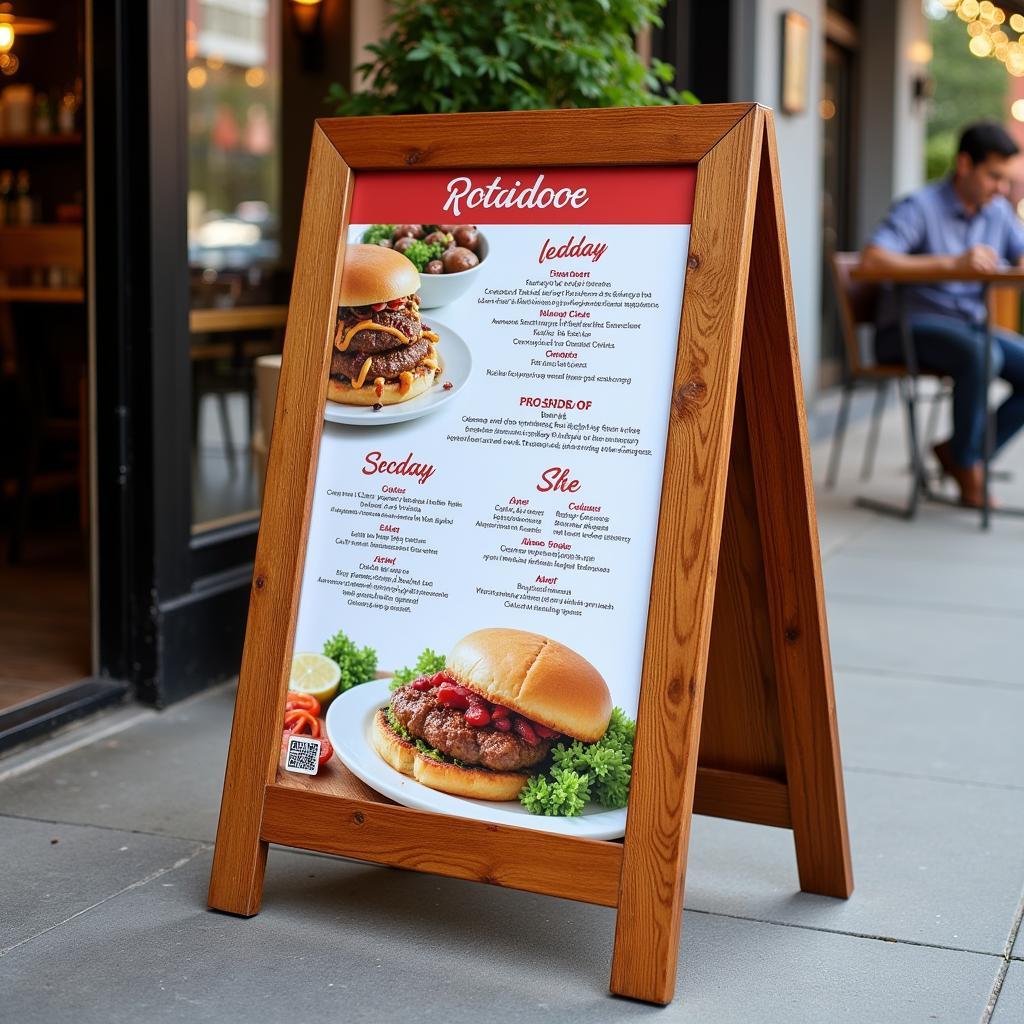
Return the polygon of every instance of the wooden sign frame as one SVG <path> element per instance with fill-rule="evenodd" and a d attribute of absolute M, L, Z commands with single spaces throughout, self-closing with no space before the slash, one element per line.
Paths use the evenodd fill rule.
<path fill-rule="evenodd" d="M 210 907 L 248 917 L 259 911 L 268 844 L 272 843 L 617 907 L 610 989 L 615 994 L 663 1004 L 674 996 L 689 823 L 694 812 L 793 829 L 800 889 L 841 898 L 851 894 L 852 877 L 789 266 L 771 112 L 754 104 L 703 107 L 558 111 L 320 120 L 314 132 L 246 634 L 209 894 Z M 329 794 L 278 768 L 281 729 L 310 516 L 353 180 L 363 170 L 697 164 L 696 188 L 638 712 L 634 772 L 624 841 L 587 840 L 429 813 L 393 804 L 351 777 Z"/>

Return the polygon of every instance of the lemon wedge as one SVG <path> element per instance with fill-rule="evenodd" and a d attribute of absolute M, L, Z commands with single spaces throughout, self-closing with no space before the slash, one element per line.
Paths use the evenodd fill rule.
<path fill-rule="evenodd" d="M 292 660 L 289 686 L 291 690 L 312 695 L 324 705 L 337 694 L 342 673 L 336 662 L 322 654 L 314 652 L 304 652 L 295 655 Z"/>

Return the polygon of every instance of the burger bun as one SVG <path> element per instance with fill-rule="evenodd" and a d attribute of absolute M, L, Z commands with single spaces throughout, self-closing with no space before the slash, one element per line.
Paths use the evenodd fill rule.
<path fill-rule="evenodd" d="M 364 306 L 404 297 L 418 292 L 420 285 L 420 275 L 413 263 L 403 255 L 391 249 L 376 245 L 360 244 L 350 244 L 346 246 L 339 297 L 339 306 Z"/>
<path fill-rule="evenodd" d="M 571 737 L 590 743 L 598 741 L 606 732 L 611 718 L 612 700 L 607 684 L 595 667 L 572 649 L 540 634 L 508 628 L 485 628 L 469 634 L 459 641 L 448 656 L 446 670 L 461 684 L 496 703 L 512 709 L 532 720 Z"/>

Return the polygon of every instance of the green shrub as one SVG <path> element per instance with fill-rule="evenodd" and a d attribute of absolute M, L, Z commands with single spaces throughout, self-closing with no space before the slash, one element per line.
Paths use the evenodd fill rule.
<path fill-rule="evenodd" d="M 455 0 L 437 3 L 420 0 L 396 0 L 385 37 L 368 48 L 374 59 L 355 70 L 366 84 L 366 92 L 352 92 L 337 83 L 331 86 L 327 99 L 338 114 L 353 115 L 652 105 L 698 102 L 692 93 L 673 88 L 675 70 L 658 59 L 646 66 L 634 49 L 634 36 L 645 27 L 660 25 L 659 11 L 666 0 L 488 0 Z"/>

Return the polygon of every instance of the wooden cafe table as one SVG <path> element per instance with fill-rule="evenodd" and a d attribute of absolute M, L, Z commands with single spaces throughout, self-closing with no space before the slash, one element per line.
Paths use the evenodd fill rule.
<path fill-rule="evenodd" d="M 859 282 L 894 286 L 898 302 L 900 330 L 905 362 L 909 377 L 908 420 L 913 463 L 912 468 L 913 480 L 909 502 L 903 508 L 868 499 L 861 499 L 859 504 L 880 511 L 913 519 L 921 499 L 960 506 L 958 502 L 953 502 L 931 490 L 926 476 L 916 428 L 916 394 L 918 363 L 905 299 L 907 286 L 945 282 L 967 282 L 981 284 L 986 314 L 984 321 L 977 325 L 986 338 L 991 338 L 991 316 L 988 300 L 991 287 L 1024 289 L 1024 268 L 1009 268 L 986 271 L 958 269 L 924 271 L 911 268 L 895 270 L 866 270 L 858 267 L 851 270 L 851 278 Z M 1003 514 L 1024 515 L 1024 509 L 1001 508 L 993 509 L 990 502 L 990 466 L 994 441 L 994 416 L 988 412 L 983 447 L 983 499 L 981 511 L 982 529 L 988 529 L 993 510 Z M 987 411 L 990 387 L 993 379 L 992 345 L 986 344 L 982 398 Z"/>

